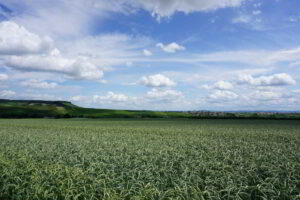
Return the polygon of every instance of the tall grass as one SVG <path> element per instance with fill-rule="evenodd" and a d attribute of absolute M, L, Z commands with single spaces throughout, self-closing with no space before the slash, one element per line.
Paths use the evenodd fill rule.
<path fill-rule="evenodd" d="M 105 120 L 72 119 L 66 120 L 41 119 L 28 119 L 24 120 L 0 120 L 0 199 L 10 200 L 79 199 L 185 199 L 274 199 L 282 200 L 300 199 L 300 125 L 299 121 L 211 120 L 120 120 L 115 119 Z"/>

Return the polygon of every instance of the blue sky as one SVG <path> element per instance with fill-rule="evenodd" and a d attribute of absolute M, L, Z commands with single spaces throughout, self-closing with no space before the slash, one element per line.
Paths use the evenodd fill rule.
<path fill-rule="evenodd" d="M 185 110 L 300 110 L 300 2 L 296 0 L 126 0 L 113 0 L 109 1 L 99 0 L 38 0 L 0 0 L 0 98 L 23 99 L 69 100 L 78 105 L 89 107 L 121 109 Z"/>

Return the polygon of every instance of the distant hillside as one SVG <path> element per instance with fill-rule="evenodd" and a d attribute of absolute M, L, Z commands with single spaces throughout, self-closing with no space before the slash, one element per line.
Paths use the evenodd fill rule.
<path fill-rule="evenodd" d="M 18 117 L 22 118 L 31 117 L 35 118 L 36 117 L 59 117 L 67 116 L 72 109 L 77 107 L 70 102 L 64 101 L 51 101 L 29 100 L 12 100 L 0 99 L 0 117 Z"/>
<path fill-rule="evenodd" d="M 103 109 L 99 109 L 85 108 L 77 106 L 67 101 L 53 101 L 31 100 L 14 100 L 0 99 L 0 117 L 5 118 L 37 118 L 46 117 L 63 118 L 76 117 L 99 118 L 167 118 L 171 117 L 178 118 L 183 117 L 187 117 L 191 114 L 180 112 L 166 112 L 144 111 L 119 110 Z"/>
<path fill-rule="evenodd" d="M 135 110 L 121 110 L 101 109 L 85 108 L 77 106 L 67 101 L 53 101 L 31 100 L 16 100 L 0 99 L 0 118 L 69 118 L 73 117 L 92 118 L 193 118 L 200 119 L 204 118 L 239 119 L 300 119 L 300 113 L 285 113 L 263 112 L 219 112 L 201 111 L 179 112 L 167 112 Z"/>

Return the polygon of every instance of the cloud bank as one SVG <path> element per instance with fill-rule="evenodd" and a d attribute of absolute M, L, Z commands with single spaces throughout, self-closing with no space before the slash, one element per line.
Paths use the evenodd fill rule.
<path fill-rule="evenodd" d="M 188 14 L 188 13 L 197 12 L 206 12 L 228 7 L 237 7 L 241 5 L 245 0 L 132 0 L 128 2 L 137 7 L 140 7 L 152 13 L 152 16 L 156 17 L 158 20 L 162 17 L 170 17 L 177 12 L 182 12 Z"/>
<path fill-rule="evenodd" d="M 176 83 L 169 78 L 161 74 L 154 74 L 156 75 L 145 76 L 140 79 L 139 84 L 144 85 L 150 87 L 171 87 L 176 85 Z"/>
<path fill-rule="evenodd" d="M 44 38 L 30 32 L 28 30 L 12 21 L 4 21 L 0 23 L 0 55 L 3 55 L 2 59 L 5 66 L 19 70 L 27 71 L 50 72 L 60 73 L 69 78 L 76 79 L 101 79 L 104 73 L 86 58 L 82 57 L 68 58 L 63 56 L 58 49 L 54 48 L 52 43 L 52 39 L 45 37 Z"/>
<path fill-rule="evenodd" d="M 268 76 L 261 76 L 254 78 L 253 76 L 249 75 L 241 75 L 239 78 L 239 82 L 245 84 L 247 84 L 255 86 L 279 86 L 292 85 L 296 84 L 296 82 L 289 74 L 283 73 L 278 73 L 280 74 L 276 74 Z"/>
<path fill-rule="evenodd" d="M 4 21 L 0 23 L 0 55 L 15 55 L 34 54 L 38 54 L 45 53 L 49 52 L 52 48 L 53 47 L 53 43 L 52 39 L 46 36 L 47 37 L 41 37 L 35 34 L 30 32 L 27 30 L 22 26 L 20 26 L 14 22 L 10 21 Z"/>

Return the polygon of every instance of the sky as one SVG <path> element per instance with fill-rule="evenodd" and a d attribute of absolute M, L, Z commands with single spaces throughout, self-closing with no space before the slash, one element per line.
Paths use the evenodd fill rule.
<path fill-rule="evenodd" d="M 166 110 L 217 110 L 221 111 L 256 110 L 269 110 L 292 111 L 300 110 L 300 0 L 294 0 L 109 0 L 0 0 L 0 99 L 68 100 L 79 106 L 99 108 L 125 109 Z"/>

